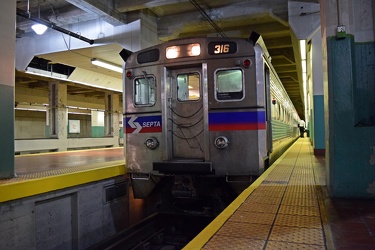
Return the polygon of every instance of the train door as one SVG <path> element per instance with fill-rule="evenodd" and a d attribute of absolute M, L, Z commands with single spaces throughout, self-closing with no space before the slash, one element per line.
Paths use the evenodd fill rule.
<path fill-rule="evenodd" d="M 271 100 L 270 81 L 270 70 L 267 65 L 266 63 L 264 66 L 264 74 L 265 86 L 266 114 L 266 119 L 267 139 L 267 152 L 270 154 L 273 150 L 272 128 L 272 119 L 271 104 Z"/>
<path fill-rule="evenodd" d="M 168 131 L 169 143 L 169 151 L 172 155 L 170 160 L 192 160 L 203 161 L 205 157 L 204 150 L 205 141 L 204 136 L 204 114 L 202 88 L 202 68 L 191 68 L 187 69 L 174 69 L 169 71 L 169 76 L 171 81 L 170 92 Z"/>

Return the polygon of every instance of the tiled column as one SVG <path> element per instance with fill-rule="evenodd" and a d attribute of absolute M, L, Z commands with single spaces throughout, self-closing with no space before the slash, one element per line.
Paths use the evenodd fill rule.
<path fill-rule="evenodd" d="M 15 44 L 16 36 L 15 32 L 16 12 L 16 1 L 10 0 L 4 0 L 0 2 L 0 21 L 1 25 L 0 34 L 0 42 L 1 46 L 0 53 L 0 139 L 0 179 L 5 178 L 10 178 L 15 176 L 14 157 L 14 109 L 15 101 L 14 103 L 15 87 Z"/>

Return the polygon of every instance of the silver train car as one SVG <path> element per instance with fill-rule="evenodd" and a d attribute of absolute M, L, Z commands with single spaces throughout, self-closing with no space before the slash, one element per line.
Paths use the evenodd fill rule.
<path fill-rule="evenodd" d="M 260 175 L 284 150 L 275 150 L 275 145 L 290 144 L 298 138 L 299 133 L 297 125 L 300 119 L 295 109 L 271 64 L 270 57 L 261 37 L 253 32 L 249 39 L 229 38 L 187 38 L 170 41 L 131 54 L 126 60 L 123 85 L 124 95 L 124 136 L 126 167 L 131 176 L 133 190 L 135 198 L 146 198 L 166 178 L 172 180 L 168 187 L 174 197 L 197 197 L 220 192 L 217 187 L 228 186 L 238 194 Z"/>

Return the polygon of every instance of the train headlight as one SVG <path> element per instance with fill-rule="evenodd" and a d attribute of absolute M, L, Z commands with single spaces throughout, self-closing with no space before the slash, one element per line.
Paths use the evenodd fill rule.
<path fill-rule="evenodd" d="M 157 148 L 159 144 L 158 140 L 154 137 L 149 137 L 151 138 L 148 138 L 145 142 L 146 147 L 150 149 L 151 150 L 153 150 Z"/>
<path fill-rule="evenodd" d="M 223 149 L 227 147 L 229 143 L 229 140 L 224 136 L 220 136 L 216 138 L 214 142 L 215 146 L 220 149 Z"/>
<path fill-rule="evenodd" d="M 188 55 L 191 56 L 199 56 L 201 52 L 200 44 L 191 44 L 189 47 Z"/>
<path fill-rule="evenodd" d="M 180 48 L 177 46 L 170 46 L 172 47 L 167 47 L 166 50 L 166 58 L 169 59 L 177 58 L 178 57 L 180 52 Z"/>

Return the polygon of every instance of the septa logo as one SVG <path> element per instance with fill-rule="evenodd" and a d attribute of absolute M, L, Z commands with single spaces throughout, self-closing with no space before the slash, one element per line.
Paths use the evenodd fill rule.
<path fill-rule="evenodd" d="M 160 116 L 134 116 L 126 118 L 125 119 L 126 129 L 126 133 L 151 133 L 162 132 L 162 117 Z"/>

